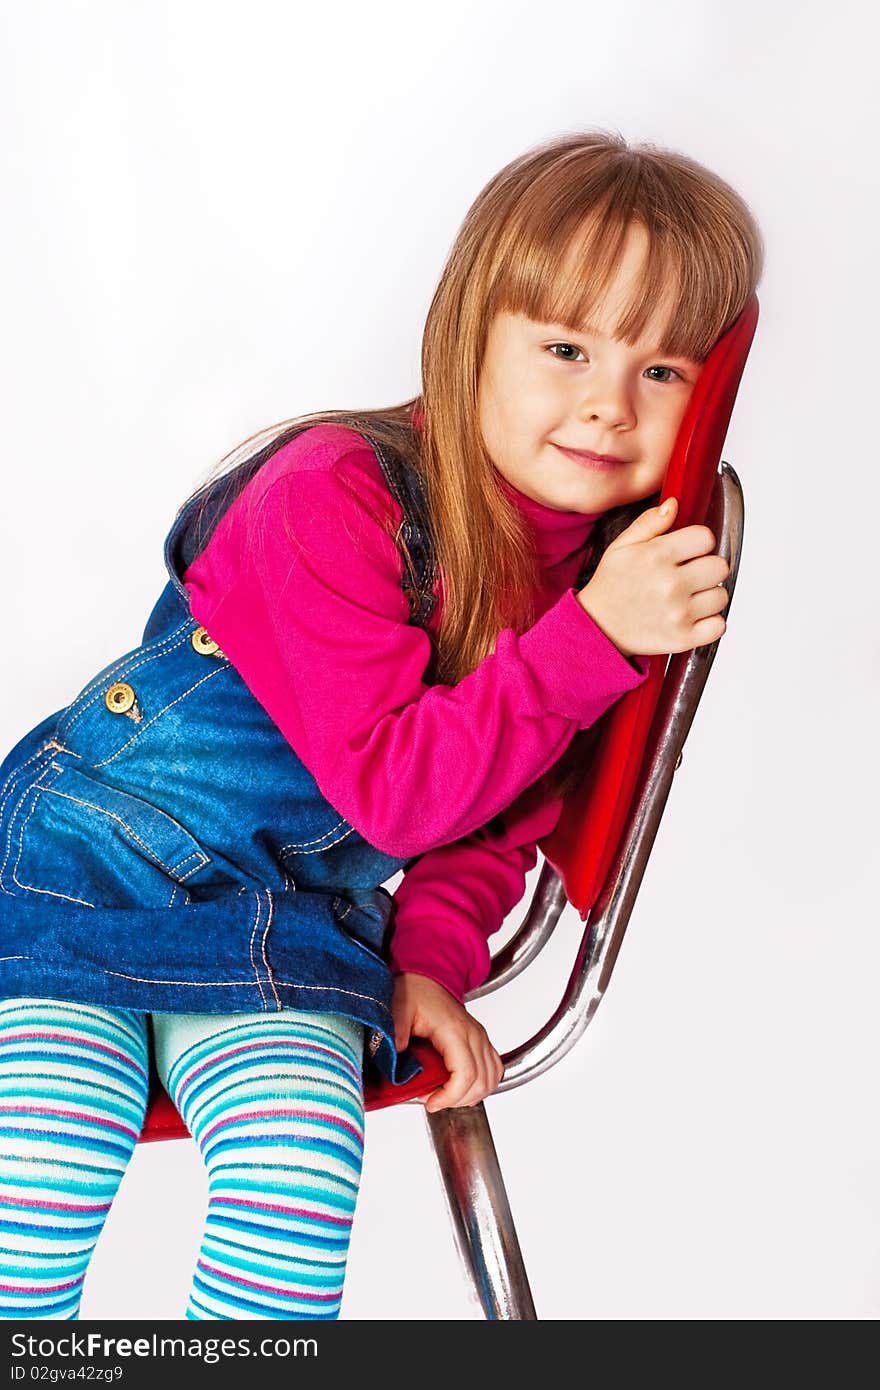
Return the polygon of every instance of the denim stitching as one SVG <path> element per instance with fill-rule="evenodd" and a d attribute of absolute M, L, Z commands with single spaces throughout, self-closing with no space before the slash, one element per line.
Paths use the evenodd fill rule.
<path fill-rule="evenodd" d="M 7 802 L 12 794 L 16 778 L 34 762 L 38 760 L 47 750 L 50 745 L 46 744 L 36 751 L 24 762 L 10 772 L 0 791 L 0 820 L 2 818 Z"/>
<path fill-rule="evenodd" d="M 185 641 L 187 628 L 192 620 L 188 618 L 185 622 L 162 639 L 154 651 L 150 651 L 134 664 L 127 667 L 127 663 L 131 660 L 132 653 L 128 653 L 103 671 L 86 686 L 69 708 L 70 717 L 66 724 L 63 720 L 58 724 L 59 732 L 67 732 L 100 697 L 107 681 L 121 671 L 131 674 L 150 661 L 167 654 Z M 74 715 L 73 711 L 81 700 L 87 701 Z M 92 692 L 93 688 L 95 692 L 93 698 L 86 699 Z M 165 646 L 169 651 L 162 651 Z M 178 638 L 179 633 L 184 634 Z"/>
<path fill-rule="evenodd" d="M 256 980 L 257 985 L 259 986 L 264 1009 L 266 1006 L 266 998 L 260 978 L 256 962 L 254 958 L 254 939 L 259 922 L 261 913 L 261 905 L 259 891 L 254 894 L 256 902 L 256 913 L 249 943 L 249 953 L 251 964 Z"/>
<path fill-rule="evenodd" d="M 180 863 L 173 872 L 178 882 L 182 884 L 189 877 L 210 862 L 209 857 L 204 854 L 201 850 L 195 850 Z M 195 858 L 199 861 L 184 873 L 181 872 L 182 865 L 186 863 L 189 858 Z"/>
<path fill-rule="evenodd" d="M 145 977 L 103 967 L 99 967 L 102 973 L 138 982 L 145 983 L 177 986 L 191 988 L 205 988 L 221 986 L 226 987 L 253 988 L 261 988 L 260 981 L 238 980 L 232 979 L 204 981 L 194 981 L 171 978 Z M 23 957 L 29 959 L 32 957 Z"/>
<path fill-rule="evenodd" d="M 323 834 L 305 842 L 292 842 L 279 847 L 282 853 L 293 850 L 306 850 L 309 846 L 318 845 L 341 827 L 348 824 L 344 819 L 340 819 L 337 823 Z M 351 833 L 352 826 L 344 833 L 347 834 Z M 340 842 L 337 839 L 334 844 Z"/>
<path fill-rule="evenodd" d="M 7 866 L 12 849 L 15 820 L 20 813 L 30 793 L 34 792 L 34 802 L 23 823 L 20 828 L 19 841 L 19 854 L 11 873 L 12 881 L 22 887 L 27 889 L 28 885 L 20 884 L 16 873 L 23 850 L 22 840 L 24 829 L 35 808 L 41 792 L 47 789 L 45 785 L 41 785 L 42 779 L 48 776 L 53 770 L 53 766 L 48 763 L 35 782 L 29 783 L 22 793 L 21 797 L 10 816 L 10 826 L 8 831 L 6 852 L 0 870 L 0 889 L 8 896 L 15 896 L 5 885 Z M 72 901 L 83 901 L 84 905 L 96 906 L 84 900 L 68 899 Z M 57 780 L 57 774 L 52 780 Z M 53 895 L 66 897 L 66 895 Z"/>
<path fill-rule="evenodd" d="M 268 981 L 275 999 L 276 1007 L 280 1012 L 282 1008 L 280 998 L 275 987 L 273 973 L 269 965 L 266 949 L 266 945 L 274 911 L 272 891 L 267 889 L 266 894 L 268 902 L 268 914 L 266 926 L 261 941 L 261 954 Z"/>
<path fill-rule="evenodd" d="M 175 877 L 175 871 L 160 858 L 120 816 L 86 800 L 58 790 L 53 785 L 40 785 L 38 780 L 27 787 L 16 810 L 16 815 L 30 792 L 35 791 L 33 803 L 20 826 L 18 856 L 12 871 L 13 882 L 22 889 L 46 894 L 94 908 L 97 904 L 85 899 L 24 883 L 18 876 L 18 869 L 23 851 L 24 831 L 38 804 L 40 795 L 49 792 L 98 812 L 119 823 L 146 852 L 150 859 L 156 862 L 171 876 Z M 208 858 L 199 850 L 192 852 L 179 862 L 183 865 L 196 855 L 201 860 L 181 876 L 181 882 L 209 862 Z M 10 829 L 6 854 L 0 870 L 0 889 L 9 896 L 15 896 L 4 886 L 7 864 L 12 846 L 12 830 Z M 54 771 L 53 783 L 63 772 L 63 767 L 52 761 L 42 774 L 41 778 Z"/>
<path fill-rule="evenodd" d="M 136 841 L 149 857 L 172 877 L 177 877 L 176 868 L 165 863 L 161 858 L 120 815 L 97 804 L 53 788 L 41 789 L 97 812 L 118 823 Z M 208 863 L 208 858 L 199 851 L 192 851 L 179 863 L 186 863 L 195 853 L 199 855 L 201 862 L 188 871 L 188 875 Z"/>
<path fill-rule="evenodd" d="M 296 844 L 282 846 L 278 853 L 282 854 L 294 853 L 301 857 L 323 852 L 337 845 L 354 832 L 354 827 L 350 826 L 335 839 L 326 844 L 314 849 L 298 849 Z M 341 821 L 323 836 L 318 838 L 324 839 L 343 824 L 348 822 Z M 303 842 L 307 843 L 317 843 L 315 842 Z"/>
<path fill-rule="evenodd" d="M 255 988 L 259 987 L 259 981 L 223 980 L 198 981 L 145 977 L 101 967 L 102 973 L 142 983 L 178 986 L 184 988 L 234 987 Z M 367 993 L 347 989 L 334 985 L 308 985 L 295 980 L 280 979 L 276 976 L 277 983 L 283 986 L 289 986 L 305 991 L 328 991 L 370 1001 L 378 1006 L 382 1013 L 391 1016 L 390 1008 L 380 999 Z M 13 958 L 34 959 L 26 956 Z M 333 1012 L 329 1009 L 319 1012 Z"/>
<path fill-rule="evenodd" d="M 254 988 L 259 987 L 259 981 L 221 980 L 195 981 L 138 976 L 130 973 L 100 967 L 102 974 L 125 979 L 140 983 L 167 985 L 185 988 L 210 988 L 223 987 Z M 391 1017 L 391 1011 L 382 1000 L 368 993 L 346 989 L 340 986 L 310 985 L 294 980 L 280 979 L 276 976 L 277 983 L 304 991 L 319 991 L 330 990 L 331 992 L 369 1001 L 377 1006 L 383 1014 Z M 27 955 L 0 956 L 0 960 L 36 960 L 34 956 Z M 283 1005 L 279 1011 L 283 1012 Z"/>
<path fill-rule="evenodd" d="M 352 997 L 369 1000 L 378 1006 L 385 1015 L 391 1016 L 391 1011 L 383 1001 L 369 994 L 357 991 L 349 990 L 337 985 L 307 985 L 297 981 L 290 981 L 276 977 L 278 983 L 282 985 L 289 985 L 303 990 L 316 991 L 324 991 L 329 990 L 336 993 L 348 995 Z M 330 1013 L 332 1010 L 322 1010 Z"/>
<path fill-rule="evenodd" d="M 100 768 L 108 765 L 116 759 L 148 728 L 166 712 L 182 700 L 187 697 L 203 683 L 231 668 L 227 666 L 218 666 L 217 668 L 209 672 L 167 705 L 157 712 L 152 718 L 141 725 L 137 732 L 108 758 L 93 764 L 94 768 Z"/>

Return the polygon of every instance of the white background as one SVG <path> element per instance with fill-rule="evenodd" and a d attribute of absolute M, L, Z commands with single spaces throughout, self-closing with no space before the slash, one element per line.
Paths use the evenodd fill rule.
<path fill-rule="evenodd" d="M 621 3 L 542 6 L 522 0 L 310 5 L 209 0 L 33 1 L 3 8 L 0 83 L 2 375 L 2 748 L 72 697 L 95 671 L 135 644 L 165 578 L 160 547 L 178 504 L 228 450 L 256 429 L 301 412 L 393 404 L 418 391 L 421 328 L 442 264 L 470 202 L 501 165 L 542 139 L 596 125 L 687 152 L 741 190 L 762 223 L 768 250 L 759 324 L 725 449 L 746 491 L 746 544 L 729 625 L 692 730 L 611 986 L 589 1032 L 556 1070 L 487 1104 L 541 1319 L 875 1319 L 880 1313 L 880 1132 L 877 1091 L 879 940 L 869 853 L 876 837 L 877 579 L 877 114 L 871 10 L 865 3 Z M 368 1115 L 365 1168 L 342 1314 L 345 1319 L 479 1318 L 460 1272 L 421 1108 L 409 1105 Z M 82 1308 L 84 1318 L 181 1318 L 206 1200 L 194 1145 L 184 1140 L 138 1147 L 92 1264 Z M 555 942 L 527 976 L 474 1009 L 503 1051 L 526 1037 L 554 1007 L 581 924 L 568 907 Z"/>

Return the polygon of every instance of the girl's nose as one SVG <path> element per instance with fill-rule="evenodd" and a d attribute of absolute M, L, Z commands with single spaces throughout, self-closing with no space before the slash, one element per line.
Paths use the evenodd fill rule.
<path fill-rule="evenodd" d="M 609 428 L 631 428 L 635 426 L 636 418 L 631 396 L 624 382 L 605 375 L 604 379 L 597 377 L 592 380 L 585 390 L 579 407 L 579 416 L 586 421 L 597 421 Z"/>

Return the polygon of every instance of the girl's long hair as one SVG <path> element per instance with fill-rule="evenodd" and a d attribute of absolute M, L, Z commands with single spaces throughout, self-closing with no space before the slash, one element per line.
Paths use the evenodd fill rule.
<path fill-rule="evenodd" d="M 443 611 L 432 668 L 436 681 L 454 685 L 491 653 L 502 628 L 523 631 L 535 621 L 536 562 L 523 520 L 497 484 L 497 474 L 478 427 L 477 390 L 489 326 L 497 312 L 506 311 L 575 328 L 588 321 L 622 260 L 629 224 L 639 222 L 647 232 L 647 251 L 639 284 L 617 327 L 618 337 L 635 345 L 661 305 L 670 306 L 660 351 L 701 361 L 741 312 L 760 280 L 763 258 L 762 236 L 746 203 L 725 181 L 685 155 L 648 144 L 630 145 L 617 133 L 592 130 L 567 134 L 535 146 L 503 167 L 483 188 L 466 214 L 441 274 L 425 322 L 421 355 L 422 394 L 395 406 L 355 412 L 335 409 L 284 421 L 249 438 L 219 462 L 217 473 L 254 468 L 305 426 L 358 419 L 361 434 L 404 454 L 425 480 L 434 548 L 443 587 Z M 660 495 L 608 511 L 595 523 L 589 543 L 589 574 L 612 539 Z"/>

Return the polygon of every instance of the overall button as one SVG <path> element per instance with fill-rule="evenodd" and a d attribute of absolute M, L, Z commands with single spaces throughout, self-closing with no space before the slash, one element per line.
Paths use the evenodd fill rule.
<path fill-rule="evenodd" d="M 105 704 L 108 710 L 114 713 L 127 713 L 135 704 L 136 699 L 135 692 L 131 686 L 124 682 L 117 682 L 110 686 L 105 694 Z"/>
<path fill-rule="evenodd" d="M 193 647 L 198 653 L 206 655 L 216 655 L 222 658 L 224 654 L 220 649 L 217 643 L 213 641 L 203 626 L 198 626 L 191 636 L 191 643 Z"/>

